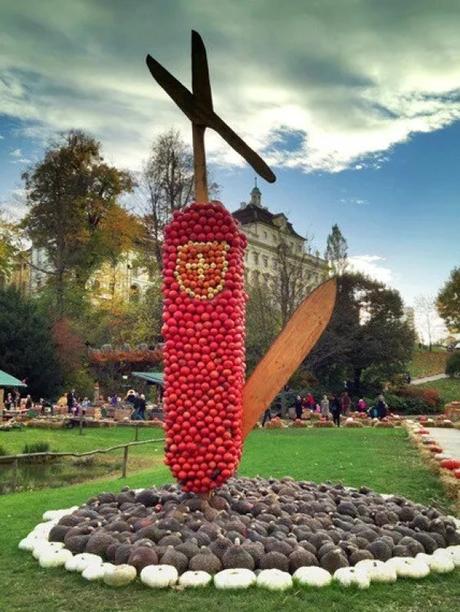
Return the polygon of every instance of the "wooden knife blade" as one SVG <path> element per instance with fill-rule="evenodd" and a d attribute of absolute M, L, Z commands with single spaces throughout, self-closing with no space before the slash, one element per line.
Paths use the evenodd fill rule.
<path fill-rule="evenodd" d="M 247 435 L 253 428 L 262 414 L 316 344 L 330 320 L 335 304 L 337 288 L 335 279 L 331 279 L 322 284 L 311 293 L 299 306 L 265 355 L 261 360 L 245 385 L 243 393 L 243 438 Z"/>

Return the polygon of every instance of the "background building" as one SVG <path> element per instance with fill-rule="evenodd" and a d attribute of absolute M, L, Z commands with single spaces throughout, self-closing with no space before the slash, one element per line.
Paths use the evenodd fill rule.
<path fill-rule="evenodd" d="M 324 259 L 320 258 L 318 253 L 313 255 L 309 251 L 306 239 L 296 232 L 284 213 L 272 213 L 262 205 L 260 189 L 255 185 L 250 194 L 250 199 L 248 203 L 242 202 L 240 208 L 232 214 L 239 221 L 248 240 L 248 247 L 245 254 L 245 270 L 247 282 L 252 284 L 261 281 L 269 283 L 277 278 L 280 272 L 280 266 L 287 263 L 294 267 L 299 268 L 299 274 L 306 287 L 310 289 L 321 283 L 329 274 L 329 265 Z M 280 247 L 283 247 L 285 255 L 280 255 Z"/>

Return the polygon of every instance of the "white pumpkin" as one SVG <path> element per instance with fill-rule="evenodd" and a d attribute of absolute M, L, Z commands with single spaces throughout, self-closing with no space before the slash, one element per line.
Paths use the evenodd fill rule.
<path fill-rule="evenodd" d="M 109 586 L 118 587 L 124 586 L 130 583 L 136 578 L 137 572 L 135 567 L 131 565 L 125 564 L 117 565 L 117 566 L 110 564 L 111 565 L 104 568 L 103 582 Z"/>
<path fill-rule="evenodd" d="M 69 560 L 73 558 L 71 551 L 64 548 L 59 549 L 50 549 L 46 550 L 40 554 L 39 559 L 39 565 L 43 568 L 53 568 L 63 566 Z"/>
<path fill-rule="evenodd" d="M 103 565 L 103 560 L 100 556 L 90 553 L 80 553 L 76 555 L 65 564 L 65 569 L 69 571 L 73 571 L 81 573 L 90 565 Z"/>
<path fill-rule="evenodd" d="M 297 569 L 293 576 L 294 578 L 300 585 L 305 586 L 321 588 L 330 584 L 332 580 L 331 574 L 326 570 L 322 568 L 314 566 L 305 566 Z"/>
<path fill-rule="evenodd" d="M 274 591 L 283 591 L 293 587 L 292 577 L 289 573 L 276 569 L 265 569 L 258 574 L 256 582 L 257 586 Z"/>
<path fill-rule="evenodd" d="M 428 564 L 422 560 L 408 557 L 393 557 L 386 561 L 385 564 L 395 569 L 397 573 L 398 577 L 405 577 L 419 579 L 428 576 L 430 572 L 430 568 Z"/>
<path fill-rule="evenodd" d="M 47 540 L 50 532 L 57 523 L 58 521 L 53 520 L 45 523 L 40 523 L 35 526 L 31 533 L 32 534 L 36 534 L 46 538 Z"/>
<path fill-rule="evenodd" d="M 456 567 L 460 567 L 460 545 L 452 545 L 454 546 L 450 546 L 445 549 L 453 561 Z"/>
<path fill-rule="evenodd" d="M 366 559 L 358 562 L 355 566 L 357 569 L 361 569 L 367 572 L 371 581 L 371 582 L 382 583 L 394 583 L 397 579 L 397 575 L 396 570 L 392 567 L 384 564 L 384 562 L 377 560 Z"/>
<path fill-rule="evenodd" d="M 37 535 L 30 534 L 22 539 L 19 544 L 18 548 L 29 552 L 33 552 L 34 548 L 38 544 L 48 543 L 48 540 L 44 539 L 44 538 Z"/>
<path fill-rule="evenodd" d="M 214 584 L 217 589 L 245 589 L 256 583 L 256 575 L 251 570 L 244 568 L 234 568 L 232 569 L 226 569 L 221 571 L 214 576 Z"/>
<path fill-rule="evenodd" d="M 365 589 L 369 588 L 370 584 L 370 578 L 368 573 L 363 569 L 358 569 L 354 567 L 344 567 L 338 569 L 334 574 L 334 579 L 341 585 L 347 587 L 356 586 L 360 589 Z"/>
<path fill-rule="evenodd" d="M 84 579 L 90 581 L 103 580 L 104 574 L 107 569 L 115 567 L 116 566 L 110 563 L 95 564 L 91 564 L 86 567 L 81 574 Z"/>
<path fill-rule="evenodd" d="M 190 588 L 205 587 L 209 585 L 212 580 L 212 576 L 208 573 L 204 571 L 187 571 L 181 575 L 179 579 L 179 585 L 186 588 Z"/>
<path fill-rule="evenodd" d="M 33 557 L 38 560 L 42 554 L 48 551 L 60 550 L 60 549 L 64 548 L 64 543 L 60 542 L 55 542 L 44 541 L 40 542 L 37 542 L 34 546 L 32 553 Z"/>
<path fill-rule="evenodd" d="M 55 519 L 60 520 L 64 516 L 71 514 L 78 509 L 78 506 L 72 506 L 72 507 L 65 509 L 51 510 L 45 511 L 42 517 L 44 521 L 47 521 Z"/>
<path fill-rule="evenodd" d="M 163 564 L 158 565 L 149 565 L 143 568 L 140 574 L 141 581 L 147 586 L 151 588 L 166 588 L 175 585 L 178 579 L 178 571 L 174 566 Z"/>
<path fill-rule="evenodd" d="M 429 557 L 428 564 L 431 570 L 437 573 L 447 573 L 455 569 L 455 563 L 453 559 L 447 550 L 443 548 L 435 550 L 433 554 L 427 556 Z"/>

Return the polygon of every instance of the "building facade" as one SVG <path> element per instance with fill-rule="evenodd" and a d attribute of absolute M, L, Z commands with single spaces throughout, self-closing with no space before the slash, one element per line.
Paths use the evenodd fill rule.
<path fill-rule="evenodd" d="M 312 254 L 309 250 L 304 237 L 297 233 L 284 213 L 272 213 L 262 205 L 262 194 L 256 185 L 251 191 L 249 203 L 243 202 L 233 215 L 239 223 L 248 240 L 248 245 L 245 255 L 245 271 L 247 284 L 262 282 L 269 284 L 276 281 L 280 274 L 280 267 L 288 265 L 294 268 L 299 281 L 307 293 L 323 281 L 329 274 L 329 264 L 317 254 Z M 139 257 L 136 251 L 126 253 L 114 267 L 108 261 L 92 274 L 87 283 L 87 288 L 94 303 L 125 302 L 137 300 L 154 284 L 158 284 L 159 278 L 138 263 Z M 44 250 L 32 247 L 18 262 L 13 274 L 11 280 L 23 293 L 36 294 L 46 284 L 49 277 L 50 266 Z M 283 257 L 279 255 L 283 247 Z"/>
<path fill-rule="evenodd" d="M 233 213 L 234 218 L 238 220 L 248 240 L 248 245 L 245 255 L 245 266 L 246 280 L 250 285 L 261 281 L 269 284 L 277 279 L 280 273 L 280 266 L 287 264 L 297 270 L 301 281 L 309 291 L 318 285 L 329 276 L 329 265 L 324 259 L 320 258 L 318 253 L 314 254 L 310 253 L 304 237 L 297 233 L 284 213 L 273 213 L 263 206 L 260 191 L 256 185 L 251 191 L 249 203 L 242 202 L 239 209 Z M 279 253 L 283 249 L 283 256 Z"/>

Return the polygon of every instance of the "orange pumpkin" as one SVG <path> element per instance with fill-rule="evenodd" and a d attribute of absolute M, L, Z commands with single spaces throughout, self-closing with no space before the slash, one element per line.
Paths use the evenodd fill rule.
<path fill-rule="evenodd" d="M 440 467 L 443 468 L 450 470 L 455 470 L 459 468 L 460 468 L 460 459 L 443 459 L 440 463 Z"/>
<path fill-rule="evenodd" d="M 453 473 L 456 478 L 460 480 L 460 468 L 456 468 L 458 469 L 453 470 Z"/>

